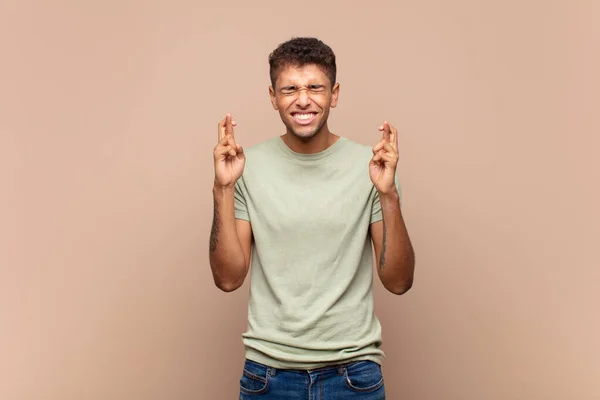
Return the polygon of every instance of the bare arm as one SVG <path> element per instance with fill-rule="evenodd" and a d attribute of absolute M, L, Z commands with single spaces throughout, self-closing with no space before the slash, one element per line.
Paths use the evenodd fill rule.
<path fill-rule="evenodd" d="M 233 188 L 214 187 L 213 191 L 214 205 L 213 221 L 210 238 L 210 249 L 209 258 L 214 280 L 217 287 L 226 292 L 230 292 L 240 287 L 243 283 L 249 269 L 252 238 L 251 224 L 246 220 L 235 219 L 234 212 L 234 197 Z"/>
<path fill-rule="evenodd" d="M 383 219 L 370 225 L 370 231 L 378 264 L 378 274 L 384 286 L 392 293 L 400 295 L 406 292 L 412 287 L 414 274 L 415 258 L 413 248 L 404 221 L 401 210 L 398 190 L 395 184 L 396 167 L 398 162 L 398 137 L 397 130 L 385 120 L 378 130 L 383 132 L 382 139 L 373 149 L 373 157 L 370 163 L 370 176 L 378 192 Z"/>
<path fill-rule="evenodd" d="M 210 235 L 209 252 L 210 265 L 216 286 L 226 292 L 234 291 L 243 284 L 249 268 L 252 239 L 252 230 L 249 221 L 239 220 L 235 218 L 234 196 L 235 184 L 242 174 L 245 166 L 245 157 L 242 147 L 235 142 L 233 128 L 236 124 L 229 113 L 218 125 L 218 143 L 214 149 L 215 179 L 213 190 L 213 221 Z"/>
<path fill-rule="evenodd" d="M 378 275 L 385 288 L 392 293 L 399 295 L 406 293 L 412 286 L 414 274 L 415 258 L 414 252 L 404 221 L 401 211 L 397 191 L 392 193 L 380 196 L 383 217 L 382 221 L 371 224 L 370 229 L 376 257 Z"/>

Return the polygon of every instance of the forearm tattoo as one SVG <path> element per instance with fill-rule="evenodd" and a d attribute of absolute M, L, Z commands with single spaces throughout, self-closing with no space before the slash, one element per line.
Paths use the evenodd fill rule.
<path fill-rule="evenodd" d="M 213 221 L 210 238 L 210 252 L 212 253 L 216 251 L 217 246 L 218 242 L 219 228 L 219 221 L 218 204 L 216 199 L 214 199 L 214 208 Z"/>

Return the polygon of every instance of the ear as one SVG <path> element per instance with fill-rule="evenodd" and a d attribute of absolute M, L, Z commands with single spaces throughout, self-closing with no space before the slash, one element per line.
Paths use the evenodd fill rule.
<path fill-rule="evenodd" d="M 275 92 L 273 87 L 271 86 L 269 86 L 269 94 L 272 106 L 273 106 L 274 110 L 278 110 L 278 107 L 276 101 Z"/>
<path fill-rule="evenodd" d="M 339 83 L 336 83 L 333 88 L 332 91 L 332 97 L 330 102 L 330 106 L 331 108 L 335 108 L 336 107 L 338 102 L 339 92 L 340 87 Z"/>

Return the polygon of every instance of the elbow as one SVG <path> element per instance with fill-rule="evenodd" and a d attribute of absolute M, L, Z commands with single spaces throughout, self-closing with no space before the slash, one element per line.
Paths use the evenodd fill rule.
<path fill-rule="evenodd" d="M 244 276 L 235 276 L 235 274 L 227 273 L 221 268 L 217 267 L 212 261 L 211 263 L 211 267 L 213 274 L 213 278 L 215 286 L 223 292 L 228 293 L 235 291 L 243 285 L 244 280 Z"/>
<path fill-rule="evenodd" d="M 409 291 L 412 287 L 413 285 L 413 281 L 412 276 L 411 278 L 403 280 L 395 285 L 387 287 L 388 291 L 396 295 L 402 295 Z"/>
<path fill-rule="evenodd" d="M 245 278 L 244 268 L 243 264 L 239 264 L 225 263 L 221 260 L 219 260 L 211 255 L 209 262 L 212 273 L 213 280 L 216 287 L 225 293 L 229 293 L 235 291 L 243 285 Z"/>
<path fill-rule="evenodd" d="M 226 293 L 228 293 L 232 292 L 236 290 L 242 286 L 243 282 L 239 282 L 228 280 L 230 281 L 222 280 L 215 280 L 215 284 L 217 288 Z"/>
<path fill-rule="evenodd" d="M 413 255 L 398 268 L 404 271 L 398 278 L 395 282 L 390 282 L 390 285 L 386 287 L 390 292 L 396 295 L 402 295 L 408 292 L 412 288 L 414 279 L 415 262 L 414 257 L 414 253 L 411 254 Z"/>
<path fill-rule="evenodd" d="M 243 285 L 244 279 L 242 278 L 220 276 L 216 275 L 213 275 L 215 286 L 223 292 L 228 293 L 235 291 Z"/>
<path fill-rule="evenodd" d="M 388 291 L 396 295 L 402 295 L 406 293 L 413 287 L 414 277 L 414 263 L 412 263 L 409 269 L 399 276 L 392 280 L 388 280 L 388 284 L 385 286 Z"/>

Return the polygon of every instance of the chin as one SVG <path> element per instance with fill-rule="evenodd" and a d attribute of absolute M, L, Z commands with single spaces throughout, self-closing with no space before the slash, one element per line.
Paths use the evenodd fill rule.
<path fill-rule="evenodd" d="M 315 130 L 307 132 L 300 132 L 294 131 L 292 128 L 291 132 L 293 135 L 302 140 L 308 140 L 312 138 L 317 135 L 315 134 L 319 131 Z"/>

